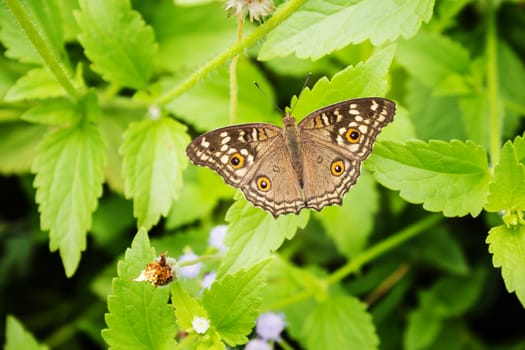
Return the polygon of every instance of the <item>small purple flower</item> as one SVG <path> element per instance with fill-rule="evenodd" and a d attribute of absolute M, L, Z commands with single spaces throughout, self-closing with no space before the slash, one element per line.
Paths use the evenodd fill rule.
<path fill-rule="evenodd" d="M 224 243 L 224 239 L 227 231 L 227 226 L 225 225 L 219 225 L 215 227 L 210 231 L 210 235 L 208 240 L 208 244 L 213 247 L 214 247 L 220 251 L 218 252 L 224 253 L 227 249 L 227 248 Z"/>
<path fill-rule="evenodd" d="M 183 277 L 188 278 L 194 278 L 198 276 L 202 267 L 203 263 L 199 262 L 192 265 L 180 267 L 180 271 Z M 179 258 L 178 263 L 195 260 L 199 258 L 196 254 L 190 251 L 186 253 Z"/>
<path fill-rule="evenodd" d="M 283 314 L 279 314 L 272 312 L 268 312 L 261 315 L 257 318 L 256 327 L 256 332 L 261 338 L 265 340 L 269 340 L 280 341 L 280 334 L 284 329 L 286 325 Z"/>
<path fill-rule="evenodd" d="M 261 339 L 253 339 L 248 342 L 244 349 L 245 350 L 272 350 L 271 346 L 265 341 Z"/>
<path fill-rule="evenodd" d="M 217 272 L 213 271 L 204 276 L 201 283 L 203 289 L 209 289 L 214 282 L 216 278 L 216 273 Z"/>

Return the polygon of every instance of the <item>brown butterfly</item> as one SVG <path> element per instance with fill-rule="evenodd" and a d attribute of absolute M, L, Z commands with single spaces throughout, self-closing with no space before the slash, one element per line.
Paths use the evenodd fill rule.
<path fill-rule="evenodd" d="M 253 123 L 229 126 L 211 131 L 194 139 L 187 148 L 186 153 L 195 164 L 208 167 L 217 172 L 227 184 L 240 189 L 251 203 L 266 210 L 276 217 L 282 214 L 297 213 L 304 208 L 319 210 L 328 205 L 341 204 L 343 196 L 356 181 L 360 173 L 361 164 L 371 152 L 375 140 L 381 129 L 393 120 L 396 108 L 395 103 L 385 98 L 372 97 L 347 100 L 322 108 L 311 113 L 298 124 L 290 114 L 286 114 L 283 119 L 283 128 L 268 123 Z"/>

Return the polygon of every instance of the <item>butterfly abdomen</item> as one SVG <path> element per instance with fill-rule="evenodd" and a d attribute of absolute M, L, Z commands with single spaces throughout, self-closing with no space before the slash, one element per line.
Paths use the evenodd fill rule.
<path fill-rule="evenodd" d="M 292 164 L 293 169 L 295 170 L 300 187 L 303 188 L 304 183 L 303 178 L 303 163 L 301 153 L 301 143 L 299 131 L 295 123 L 295 119 L 288 115 L 283 119 L 283 123 L 284 129 L 283 131 L 284 135 L 284 140 L 288 150 Z"/>

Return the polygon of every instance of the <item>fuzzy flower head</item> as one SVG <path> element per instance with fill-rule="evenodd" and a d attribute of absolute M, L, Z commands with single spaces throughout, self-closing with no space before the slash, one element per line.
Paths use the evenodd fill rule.
<path fill-rule="evenodd" d="M 268 312 L 261 315 L 257 318 L 256 325 L 256 332 L 262 339 L 266 340 L 270 340 L 279 341 L 281 332 L 283 331 L 286 325 L 283 314 L 279 314 L 272 312 Z"/>
<path fill-rule="evenodd" d="M 216 226 L 210 231 L 210 235 L 208 240 L 208 244 L 212 247 L 216 248 L 219 252 L 224 253 L 227 249 L 227 248 L 224 243 L 224 239 L 227 232 L 227 226 L 225 225 L 219 225 L 217 226 Z"/>
<path fill-rule="evenodd" d="M 214 282 L 215 282 L 216 277 L 216 273 L 217 272 L 213 271 L 204 276 L 202 280 L 201 285 L 203 289 L 209 289 Z"/>
<path fill-rule="evenodd" d="M 158 120 L 161 116 L 161 108 L 157 105 L 150 105 L 148 109 L 148 116 L 153 120 Z"/>
<path fill-rule="evenodd" d="M 248 342 L 244 349 L 245 350 L 272 350 L 272 348 L 269 343 L 261 339 L 253 339 Z"/>
<path fill-rule="evenodd" d="M 201 262 L 199 262 L 194 264 L 181 267 L 180 270 L 181 275 L 186 278 L 194 278 L 198 276 L 203 265 Z M 188 251 L 178 259 L 178 263 L 186 262 L 198 259 L 199 257 L 194 253 L 190 251 Z"/>
<path fill-rule="evenodd" d="M 209 329 L 210 325 L 210 324 L 209 320 L 203 317 L 201 317 L 195 316 L 192 321 L 192 326 L 196 333 L 200 334 L 204 334 Z"/>
<path fill-rule="evenodd" d="M 275 8 L 273 0 L 227 0 L 226 5 L 226 10 L 232 13 L 240 19 L 244 19 L 247 13 L 249 14 L 250 22 L 256 20 L 260 22 L 263 17 L 267 16 L 273 12 Z"/>

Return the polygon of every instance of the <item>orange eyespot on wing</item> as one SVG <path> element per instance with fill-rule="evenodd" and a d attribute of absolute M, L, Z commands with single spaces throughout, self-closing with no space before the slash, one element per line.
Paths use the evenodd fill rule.
<path fill-rule="evenodd" d="M 333 162 L 332 161 L 330 169 L 333 176 L 339 176 L 343 174 L 345 170 L 345 165 L 343 161 L 341 160 L 337 160 Z"/>
<path fill-rule="evenodd" d="M 234 169 L 239 169 L 243 167 L 245 162 L 243 161 L 245 160 L 244 156 L 238 153 L 235 153 L 230 157 L 229 162 Z"/>
<path fill-rule="evenodd" d="M 269 178 L 265 176 L 260 176 L 256 181 L 257 184 L 257 188 L 262 191 L 265 192 L 269 191 L 271 188 L 271 182 Z"/>
<path fill-rule="evenodd" d="M 354 128 L 349 128 L 345 134 L 345 137 L 347 141 L 351 143 L 358 143 L 361 137 L 361 133 L 358 129 Z"/>

